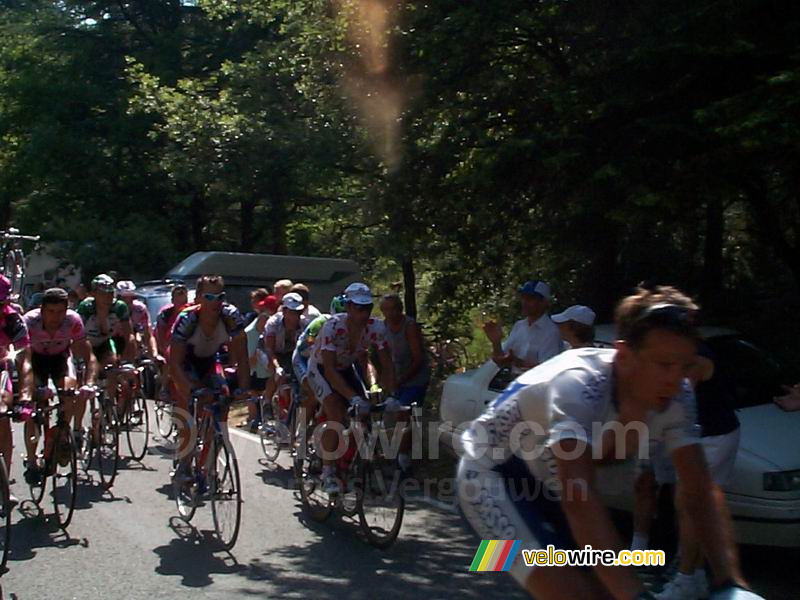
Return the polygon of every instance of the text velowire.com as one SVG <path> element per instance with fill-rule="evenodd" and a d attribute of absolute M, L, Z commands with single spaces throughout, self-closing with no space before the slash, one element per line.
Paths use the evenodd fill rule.
<path fill-rule="evenodd" d="M 547 550 L 521 550 L 526 566 L 569 566 L 584 567 L 607 566 L 665 566 L 665 552 L 661 550 L 623 550 L 618 553 L 611 550 L 595 550 L 587 544 L 582 550 L 563 550 L 557 549 L 552 545 L 548 545 Z"/>

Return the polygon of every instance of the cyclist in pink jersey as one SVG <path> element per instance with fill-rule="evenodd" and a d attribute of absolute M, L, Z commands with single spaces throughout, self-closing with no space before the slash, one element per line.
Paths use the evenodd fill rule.
<path fill-rule="evenodd" d="M 79 395 L 73 400 L 65 399 L 65 411 L 68 418 L 74 418 L 74 430 L 77 436 L 81 435 L 81 425 L 86 407 L 86 400 L 94 393 L 93 385 L 97 371 L 97 364 L 86 334 L 81 317 L 73 310 L 68 309 L 68 295 L 62 288 L 51 288 L 44 292 L 42 306 L 25 314 L 24 321 L 30 337 L 30 345 L 25 349 L 21 379 L 21 396 L 24 401 L 29 401 L 37 387 L 47 385 L 50 378 L 58 388 L 74 387 L 77 382 L 69 367 L 69 356 L 83 361 L 86 366 L 86 382 Z M 37 427 L 29 421 L 26 425 L 26 444 L 28 464 L 32 464 L 39 432 Z M 29 468 L 25 475 L 27 481 L 34 480 L 40 475 Z"/>
<path fill-rule="evenodd" d="M 0 358 L 3 364 L 3 368 L 8 370 L 8 377 L 5 389 L 0 390 L 0 404 L 5 412 L 10 410 L 13 403 L 13 393 L 11 385 L 11 373 L 10 369 L 14 354 L 9 349 L 13 345 L 15 352 L 27 346 L 29 342 L 28 331 L 20 314 L 11 304 L 11 282 L 4 276 L 0 275 Z M 10 419 L 1 419 L 0 424 L 0 452 L 3 456 L 7 472 L 10 473 L 13 448 Z M 9 494 L 9 503 L 13 505 L 17 504 L 18 500 L 13 494 Z"/>

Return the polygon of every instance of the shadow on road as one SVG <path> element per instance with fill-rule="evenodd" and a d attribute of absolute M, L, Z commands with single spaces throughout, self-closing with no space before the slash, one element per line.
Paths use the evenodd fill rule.
<path fill-rule="evenodd" d="M 159 575 L 181 576 L 181 584 L 187 587 L 203 587 L 211 585 L 214 581 L 212 574 L 231 574 L 243 572 L 247 567 L 238 563 L 232 554 L 221 551 L 211 533 L 198 530 L 178 517 L 173 517 L 170 521 L 170 527 L 175 533 L 175 537 L 166 545 L 155 548 L 153 552 L 159 556 L 160 564 L 155 570 Z"/>
<path fill-rule="evenodd" d="M 278 464 L 259 461 L 264 468 L 261 472 L 257 474 L 261 479 L 264 484 L 276 487 L 280 489 L 289 490 L 295 490 L 295 483 L 294 472 L 292 468 L 286 468 Z"/>
<path fill-rule="evenodd" d="M 28 500 L 22 502 L 15 513 L 21 515 L 21 519 L 13 519 L 9 562 L 32 560 L 37 554 L 37 550 L 49 547 L 63 549 L 77 546 L 86 547 L 89 542 L 85 539 L 71 538 L 68 533 L 60 529 L 52 512 L 52 506 L 48 504 L 49 497 L 45 496 L 43 503 L 44 510 Z"/>
<path fill-rule="evenodd" d="M 289 596 L 310 597 L 316 600 L 373 599 L 380 595 L 382 600 L 393 598 L 406 599 L 415 590 L 425 589 L 425 599 L 450 598 L 457 592 L 459 597 L 481 599 L 489 597 L 522 598 L 526 597 L 506 573 L 470 573 L 468 569 L 480 542 L 464 529 L 458 516 L 428 512 L 420 524 L 418 519 L 411 531 L 405 528 L 393 547 L 386 551 L 377 550 L 361 538 L 356 522 L 336 516 L 323 523 L 306 522 L 301 511 L 298 515 L 302 523 L 316 534 L 317 539 L 308 545 L 289 545 L 272 547 L 259 558 L 251 561 L 240 575 L 254 582 L 267 581 L 276 588 L 275 597 Z M 257 593 L 256 589 L 242 587 L 241 593 Z M 415 565 L 413 575 L 405 570 L 409 564 Z"/>

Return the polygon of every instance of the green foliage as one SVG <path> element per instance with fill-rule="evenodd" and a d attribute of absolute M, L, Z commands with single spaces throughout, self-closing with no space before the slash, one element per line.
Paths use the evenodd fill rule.
<path fill-rule="evenodd" d="M 71 241 L 75 259 L 90 267 L 157 275 L 173 261 L 202 248 L 354 257 L 382 290 L 416 284 L 421 317 L 442 331 L 473 338 L 478 312 L 489 311 L 509 322 L 515 315 L 514 290 L 520 281 L 538 276 L 552 281 L 556 304 L 589 303 L 606 319 L 619 295 L 643 278 L 675 283 L 697 294 L 717 319 L 732 318 L 764 293 L 796 295 L 800 272 L 800 206 L 797 165 L 800 124 L 800 14 L 790 2 L 645 1 L 609 3 L 582 0 L 404 3 L 305 0 L 73 1 L 1 3 L 0 17 L 0 217 L 48 238 Z"/>

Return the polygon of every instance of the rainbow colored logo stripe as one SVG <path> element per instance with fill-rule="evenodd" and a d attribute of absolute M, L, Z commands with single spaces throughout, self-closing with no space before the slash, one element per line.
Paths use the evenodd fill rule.
<path fill-rule="evenodd" d="M 470 567 L 469 571 L 491 571 L 508 572 L 521 544 L 521 540 L 483 540 L 480 545 Z"/>

